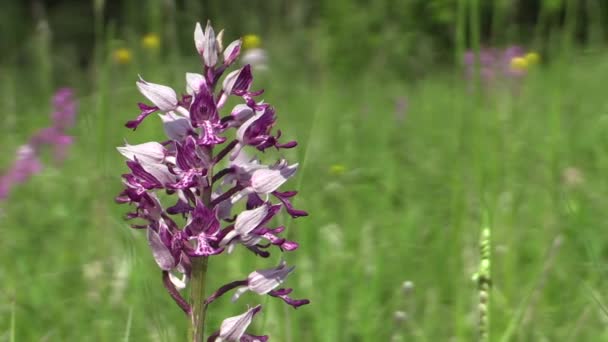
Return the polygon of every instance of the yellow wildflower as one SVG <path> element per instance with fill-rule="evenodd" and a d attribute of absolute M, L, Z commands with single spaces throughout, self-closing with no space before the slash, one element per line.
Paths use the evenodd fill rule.
<path fill-rule="evenodd" d="M 528 67 L 528 62 L 526 58 L 522 57 L 515 57 L 511 59 L 510 65 L 512 70 L 519 71 L 525 71 Z"/>
<path fill-rule="evenodd" d="M 248 34 L 243 37 L 243 43 L 242 45 L 243 49 L 252 49 L 260 47 L 261 43 L 261 38 L 258 36 L 254 34 Z"/>
<path fill-rule="evenodd" d="M 540 60 L 540 57 L 538 53 L 534 52 L 528 52 L 525 57 L 526 61 L 529 66 L 538 64 Z"/>
<path fill-rule="evenodd" d="M 330 166 L 329 171 L 330 174 L 337 175 L 337 176 L 342 175 L 346 172 L 346 168 L 344 165 L 340 164 L 335 164 Z"/>
<path fill-rule="evenodd" d="M 155 50 L 159 48 L 160 46 L 160 37 L 155 33 L 149 33 L 144 36 L 143 37 L 141 42 L 143 47 L 146 49 L 151 50 Z"/>
<path fill-rule="evenodd" d="M 113 53 L 113 58 L 117 64 L 128 64 L 132 59 L 132 54 L 130 50 L 126 48 L 117 48 Z"/>

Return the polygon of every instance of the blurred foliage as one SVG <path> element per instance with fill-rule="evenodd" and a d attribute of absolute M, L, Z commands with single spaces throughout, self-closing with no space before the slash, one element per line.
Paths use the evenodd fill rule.
<path fill-rule="evenodd" d="M 306 56 L 302 63 L 324 61 L 326 67 L 344 75 L 371 66 L 380 66 L 384 70 L 416 76 L 438 63 L 453 62 L 455 45 L 479 39 L 482 45 L 532 44 L 545 51 L 554 31 L 569 32 L 574 40 L 583 43 L 603 43 L 608 22 L 608 6 L 601 0 L 497 0 L 491 1 L 469 0 L 331 0 L 261 0 L 241 1 L 211 0 L 84 1 L 72 0 L 33 0 L 29 1 L 3 1 L 0 5 L 0 39 L 7 54 L 1 58 L 26 64 L 31 54 L 27 45 L 45 22 L 52 32 L 53 51 L 59 55 L 58 64 L 87 66 L 92 59 L 95 40 L 96 29 L 106 32 L 108 27 L 115 27 L 117 35 L 127 40 L 151 32 L 161 34 L 163 41 L 170 42 L 165 53 L 189 52 L 180 49 L 190 49 L 192 22 L 211 19 L 220 27 L 229 27 L 228 40 L 250 33 L 260 34 L 268 42 L 267 37 L 290 37 L 292 46 Z M 457 28 L 464 29 L 466 37 L 461 43 L 456 40 Z M 96 20 L 101 21 L 96 28 Z"/>

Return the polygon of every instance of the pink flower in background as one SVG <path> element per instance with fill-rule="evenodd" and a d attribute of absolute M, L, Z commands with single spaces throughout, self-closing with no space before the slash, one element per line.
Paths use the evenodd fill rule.
<path fill-rule="evenodd" d="M 402 123 L 405 121 L 408 108 L 408 101 L 406 97 L 404 96 L 400 96 L 395 99 L 395 108 L 394 110 L 395 118 L 398 123 Z"/>
<path fill-rule="evenodd" d="M 54 161 L 59 164 L 66 158 L 68 149 L 73 142 L 73 138 L 67 135 L 65 131 L 74 125 L 77 105 L 73 98 L 73 91 L 68 88 L 61 88 L 55 94 L 52 101 L 54 110 L 51 114 L 52 126 L 38 130 L 31 138 L 28 143 L 19 147 L 16 154 L 16 159 L 14 163 L 5 173 L 0 176 L 0 201 L 7 198 L 13 185 L 20 184 L 25 182 L 34 175 L 42 171 L 43 167 L 39 157 L 42 150 L 46 147 L 52 149 Z"/>
<path fill-rule="evenodd" d="M 468 80 L 474 79 L 476 68 L 479 68 L 479 75 L 483 86 L 486 87 L 496 86 L 499 82 L 516 81 L 521 80 L 528 72 L 530 67 L 537 63 L 539 59 L 539 55 L 534 52 L 526 52 L 521 46 L 513 45 L 502 50 L 494 48 L 481 48 L 477 57 L 475 52 L 470 50 L 466 52 L 464 56 L 465 76 Z"/>

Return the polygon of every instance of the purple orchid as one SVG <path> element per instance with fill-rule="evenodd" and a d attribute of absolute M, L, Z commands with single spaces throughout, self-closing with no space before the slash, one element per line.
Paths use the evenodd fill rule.
<path fill-rule="evenodd" d="M 68 88 L 61 88 L 54 95 L 52 101 L 54 110 L 51 114 L 52 125 L 39 130 L 30 138 L 28 143 L 23 145 L 18 149 L 16 159 L 13 165 L 9 168 L 7 172 L 0 176 L 0 200 L 6 199 L 13 185 L 23 183 L 37 173 L 41 172 L 43 166 L 39 156 L 42 150 L 47 147 L 52 150 L 53 158 L 56 164 L 62 163 L 67 156 L 68 148 L 73 142 L 73 138 L 65 133 L 74 125 L 77 106 L 73 96 L 73 91 Z"/>
<path fill-rule="evenodd" d="M 286 227 L 272 225 L 272 220 L 283 209 L 294 218 L 308 215 L 305 211 L 295 209 L 292 203 L 296 191 L 279 192 L 279 188 L 296 174 L 298 164 L 290 164 L 282 158 L 272 165 L 265 165 L 247 156 L 246 149 L 263 152 L 273 146 L 277 151 L 297 146 L 296 141 L 280 142 L 281 132 L 272 133 L 277 120 L 274 107 L 257 99 L 264 91 L 252 91 L 253 77 L 249 65 L 223 75 L 239 56 L 241 49 L 241 40 L 236 40 L 223 49 L 222 34 L 216 34 L 209 22 L 204 29 L 197 23 L 194 33 L 195 47 L 202 60 L 202 73 L 186 73 L 185 95 L 180 96 L 170 87 L 145 81 L 140 77 L 136 84 L 138 89 L 152 104 L 139 104 L 140 115 L 125 125 L 135 130 L 150 114 L 158 112 L 168 140 L 118 147 L 130 171 L 122 176 L 124 189 L 116 199 L 118 203 L 130 203 L 135 209 L 125 216 L 130 220 L 138 220 L 131 227 L 146 230 L 149 245 L 154 259 L 161 270 L 164 285 L 171 296 L 192 321 L 193 340 L 198 342 L 203 340 L 202 331 L 204 312 L 209 304 L 229 290 L 236 289 L 235 299 L 247 291 L 279 298 L 295 308 L 308 303 L 306 299 L 295 300 L 288 296 L 292 289 L 277 288 L 294 269 L 283 262 L 276 268 L 252 272 L 246 280 L 240 280 L 224 285 L 205 300 L 192 291 L 189 302 L 179 292 L 189 285 L 193 289 L 205 281 L 198 272 L 211 256 L 229 252 L 241 245 L 257 256 L 268 257 L 273 246 L 282 252 L 298 249 L 298 244 L 280 236 Z M 262 306 L 256 306 L 245 313 L 225 320 L 218 331 L 209 337 L 209 341 L 266 341 L 269 337 L 246 334 L 245 330 Z M 242 102 L 221 116 L 229 97 L 241 98 Z M 157 194 L 163 192 L 176 198 L 167 206 L 162 204 Z M 247 210 L 233 214 L 233 206 L 242 200 Z M 182 227 L 177 222 L 185 222 Z"/>

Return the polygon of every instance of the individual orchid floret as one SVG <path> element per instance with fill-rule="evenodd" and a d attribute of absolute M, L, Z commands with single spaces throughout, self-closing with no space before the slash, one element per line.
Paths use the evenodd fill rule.
<path fill-rule="evenodd" d="M 292 289 L 277 289 L 285 280 L 290 273 L 294 270 L 295 266 L 288 267 L 283 260 L 278 266 L 274 268 L 255 271 L 250 274 L 247 279 L 231 282 L 221 287 L 208 298 L 205 303 L 208 304 L 214 301 L 221 296 L 231 290 L 237 289 L 232 297 L 232 301 L 235 301 L 242 296 L 245 292 L 250 291 L 262 295 L 267 294 L 274 297 L 280 298 L 295 308 L 310 303 L 305 299 L 298 300 L 290 298 L 288 295 L 292 292 Z"/>
<path fill-rule="evenodd" d="M 242 41 L 241 39 L 238 39 L 229 44 L 224 51 L 223 55 L 224 59 L 224 67 L 228 67 L 239 57 L 241 49 Z"/>
<path fill-rule="evenodd" d="M 276 190 L 295 174 L 299 165 L 297 164 L 288 165 L 286 161 L 282 161 L 273 167 L 254 170 L 251 174 L 251 181 L 250 188 L 256 193 L 260 195 L 270 194 Z"/>
<path fill-rule="evenodd" d="M 248 277 L 247 282 L 247 287 L 238 289 L 233 296 L 231 300 L 236 301 L 241 295 L 247 291 L 251 291 L 261 295 L 266 294 L 275 289 L 283 283 L 287 277 L 295 268 L 295 266 L 287 267 L 286 262 L 282 261 L 276 268 L 266 269 L 252 272 Z"/>
<path fill-rule="evenodd" d="M 165 114 L 159 114 L 164 127 L 165 133 L 169 139 L 176 141 L 182 141 L 191 133 L 195 131 L 191 124 L 189 118 L 177 114 L 173 112 L 169 112 Z"/>
<path fill-rule="evenodd" d="M 177 266 L 177 261 L 171 250 L 172 238 L 167 226 L 162 219 L 159 219 L 160 225 L 156 228 L 158 231 L 151 227 L 147 231 L 148 243 L 153 254 L 155 260 L 161 270 L 169 271 Z"/>
<path fill-rule="evenodd" d="M 251 71 L 251 67 L 249 65 L 245 65 L 243 68 L 234 71 L 228 74 L 224 80 L 223 85 L 223 89 L 226 94 L 242 95 L 249 91 L 252 84 L 253 79 Z"/>
<path fill-rule="evenodd" d="M 239 245 L 265 259 L 276 251 L 294 251 L 299 244 L 281 236 L 287 227 L 272 225 L 272 221 L 283 209 L 294 218 L 308 215 L 304 211 L 295 209 L 291 203 L 297 191 L 279 191 L 280 187 L 296 174 L 298 163 L 291 164 L 281 158 L 274 164 L 265 165 L 255 156 L 247 157 L 245 150 L 264 151 L 271 146 L 278 149 L 296 147 L 296 142 L 279 143 L 281 131 L 272 132 L 277 121 L 275 110 L 271 105 L 257 99 L 264 91 L 252 92 L 253 76 L 249 65 L 231 72 L 227 69 L 239 58 L 242 42 L 239 38 L 223 48 L 222 31 L 217 35 L 209 22 L 204 29 L 197 23 L 194 33 L 195 46 L 203 62 L 201 73 L 185 73 L 185 94 L 180 98 L 171 87 L 139 80 L 136 87 L 152 104 L 139 104 L 140 115 L 125 125 L 134 129 L 152 113 L 158 112 L 166 137 L 140 144 L 122 146 L 117 149 L 125 158 L 129 172 L 122 175 L 124 188 L 116 198 L 117 203 L 133 205 L 134 209 L 125 215 L 133 228 L 146 231 L 152 257 L 160 269 L 163 284 L 169 294 L 190 319 L 190 334 L 195 342 L 203 342 L 205 313 L 214 296 L 209 297 L 203 292 L 209 259 L 217 255 L 230 252 Z M 278 267 L 252 272 L 247 279 L 231 282 L 216 292 L 215 296 L 236 288 L 235 299 L 246 291 L 273 296 L 294 307 L 308 304 L 308 300 L 289 298 L 290 289 L 277 288 L 294 269 L 282 262 Z M 245 330 L 261 307 L 257 306 L 245 313 L 225 320 L 219 331 L 210 337 L 208 341 L 266 341 L 269 337 L 246 334 Z M 230 97 L 238 102 L 230 112 L 221 114 Z M 236 203 L 245 199 L 244 208 L 240 213 L 232 213 Z M 187 301 L 182 295 L 182 290 L 188 290 L 190 297 Z"/>
<path fill-rule="evenodd" d="M 137 87 L 141 93 L 153 103 L 160 111 L 165 112 L 170 111 L 176 109 L 178 102 L 177 96 L 174 90 L 171 88 L 163 85 L 152 83 L 147 82 L 141 78 L 136 83 Z"/>
<path fill-rule="evenodd" d="M 214 30 L 211 25 L 208 21 L 204 33 L 200 24 L 201 23 L 197 23 L 195 29 L 194 38 L 196 47 L 199 54 L 203 59 L 205 66 L 209 67 L 213 67 L 217 64 L 217 60 L 219 47 L 216 39 Z"/>
<path fill-rule="evenodd" d="M 122 155 L 131 160 L 150 161 L 152 162 L 161 163 L 164 159 L 167 154 L 166 149 L 160 144 L 156 142 L 149 142 L 136 145 L 127 145 L 123 147 L 118 147 L 117 149 Z"/>
<path fill-rule="evenodd" d="M 245 333 L 246 330 L 251 323 L 256 314 L 260 312 L 262 308 L 260 304 L 254 307 L 249 309 L 243 314 L 225 319 L 222 323 L 219 331 L 212 335 L 208 340 L 208 342 L 236 342 L 243 341 L 242 337 L 249 338 L 255 338 L 253 336 Z M 266 336 L 254 336 L 261 341 L 267 341 L 268 337 Z M 246 340 L 244 341 L 253 341 L 253 339 Z"/>
<path fill-rule="evenodd" d="M 136 83 L 138 89 L 145 97 L 153 103 L 153 107 L 142 103 L 138 103 L 141 113 L 135 120 L 128 121 L 125 126 L 129 128 L 136 129 L 147 116 L 157 111 L 166 112 L 177 110 L 180 103 L 175 92 L 172 88 L 162 85 L 148 82 L 141 78 Z"/>

